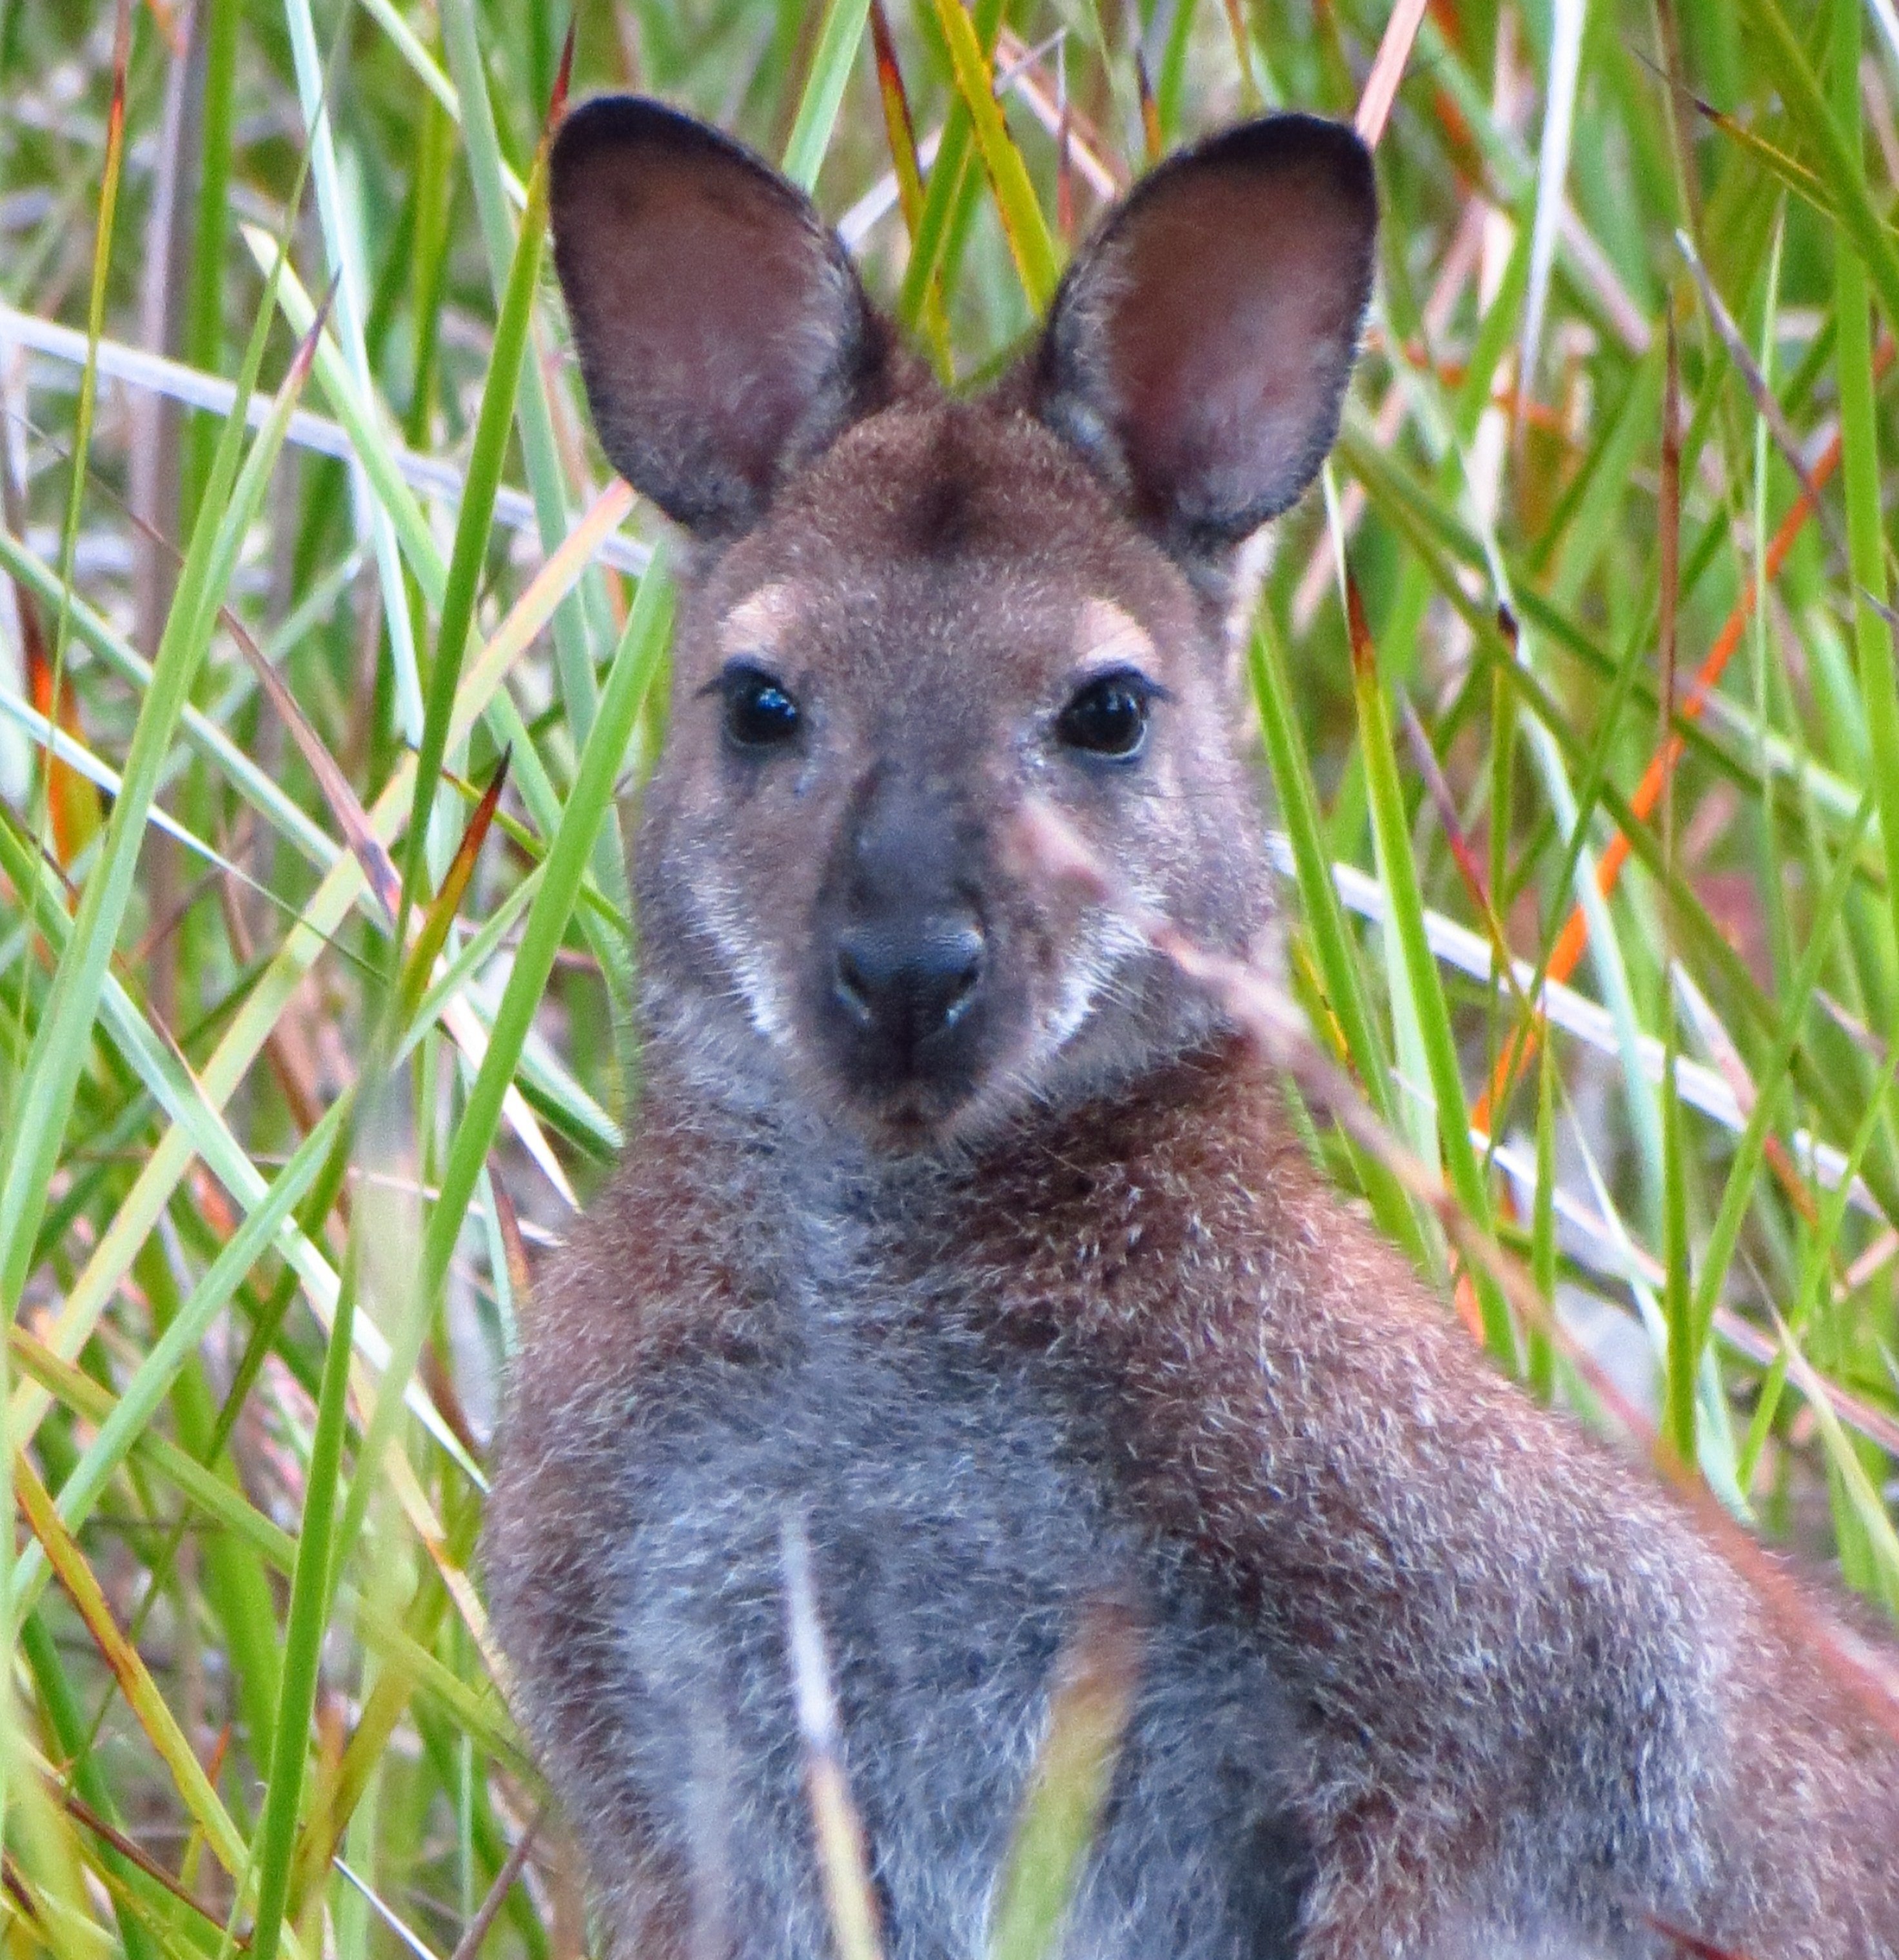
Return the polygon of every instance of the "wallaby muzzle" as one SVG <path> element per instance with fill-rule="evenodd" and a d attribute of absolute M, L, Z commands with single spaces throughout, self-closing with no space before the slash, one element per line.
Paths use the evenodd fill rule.
<path fill-rule="evenodd" d="M 972 1091 L 979 1073 L 989 1023 L 992 950 L 982 898 L 987 853 L 981 829 L 952 788 L 915 766 L 880 763 L 867 772 L 848 805 L 834 857 L 819 892 L 813 938 L 813 982 L 829 1063 L 851 1096 L 940 1115 Z"/>

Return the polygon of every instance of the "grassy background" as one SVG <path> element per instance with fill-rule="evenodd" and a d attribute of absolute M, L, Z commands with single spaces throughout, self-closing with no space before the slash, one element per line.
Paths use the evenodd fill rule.
<path fill-rule="evenodd" d="M 14 1658 L 0 1709 L 5 1800 L 0 1936 L 17 1952 L 573 1954 L 587 1943 L 574 1867 L 507 1713 L 472 1564 L 497 1380 L 536 1258 L 608 1166 L 636 1085 L 622 825 L 613 807 L 658 740 L 670 600 L 652 514 L 612 486 L 591 441 L 542 246 L 536 142 L 561 57 L 559 10 L 468 0 L 167 0 L 124 8 L 0 4 L 0 1222 L 12 1529 L 0 1543 Z M 1019 345 L 1071 240 L 1150 155 L 1264 103 L 1354 113 L 1385 41 L 1400 86 L 1369 91 L 1386 210 L 1380 297 L 1349 426 L 1324 488 L 1274 534 L 1248 654 L 1256 746 L 1287 840 L 1289 970 L 1320 1042 L 1351 1067 L 1389 1131 L 1560 1303 L 1559 1330 L 1461 1273 L 1388 1163 L 1314 1116 L 1312 1142 L 1427 1267 L 1506 1367 L 1700 1472 L 1728 1504 L 1897 1610 L 1899 743 L 1883 489 L 1894 438 L 1887 328 L 1899 319 L 1899 24 L 1888 0 L 1147 0 L 832 3 L 581 0 L 573 86 L 650 88 L 787 160 L 947 374 L 979 378 Z"/>

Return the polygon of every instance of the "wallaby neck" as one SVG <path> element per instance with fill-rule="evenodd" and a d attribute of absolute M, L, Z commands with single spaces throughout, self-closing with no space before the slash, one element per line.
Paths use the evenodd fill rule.
<path fill-rule="evenodd" d="M 848 1129 L 819 1118 L 790 1096 L 721 1095 L 663 1040 L 652 1043 L 633 1157 L 687 1153 L 699 1164 L 705 1203 L 755 1207 L 771 1192 L 785 1216 L 862 1234 L 920 1282 L 962 1247 L 1020 1230 L 1052 1246 L 1064 1230 L 1092 1241 L 1099 1227 L 1089 1217 L 1091 1196 L 1112 1205 L 1156 1180 L 1184 1195 L 1201 1171 L 1225 1178 L 1234 1152 L 1245 1154 L 1270 1185 L 1286 1155 L 1301 1156 L 1287 1135 L 1278 1090 L 1242 1039 L 1223 1034 L 1072 1109 L 1032 1108 L 997 1134 L 976 1144 L 904 1153 L 879 1150 Z M 1261 1193 L 1229 1182 L 1219 1195 L 1221 1210 Z"/>

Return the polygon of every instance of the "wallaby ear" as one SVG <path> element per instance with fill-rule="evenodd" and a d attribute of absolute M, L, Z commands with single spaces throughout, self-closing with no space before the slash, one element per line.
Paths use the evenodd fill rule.
<path fill-rule="evenodd" d="M 552 156 L 551 210 L 555 261 L 573 325 L 593 418 L 606 456 L 635 486 L 679 523 L 708 536 L 733 536 L 750 527 L 787 470 L 822 449 L 850 421 L 876 406 L 889 368 L 890 336 L 870 305 L 841 244 L 801 192 L 740 145 L 689 116 L 644 98 L 603 96 L 580 106 L 562 124 Z"/>
<path fill-rule="evenodd" d="M 1078 448 L 1169 550 L 1191 561 L 1215 558 L 1297 499 L 1332 444 L 1371 288 L 1376 221 L 1376 186 L 1368 151 L 1347 126 L 1293 113 L 1239 126 L 1166 162 L 1134 189 L 1071 266 L 1055 298 L 1035 364 L 1032 396 L 1039 416 Z"/>

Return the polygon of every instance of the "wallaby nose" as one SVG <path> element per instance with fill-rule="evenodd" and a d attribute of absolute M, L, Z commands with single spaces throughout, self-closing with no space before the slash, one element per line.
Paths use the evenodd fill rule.
<path fill-rule="evenodd" d="M 839 936 L 835 959 L 835 989 L 839 1002 L 863 1029 L 910 1052 L 954 1025 L 972 1003 L 982 978 L 985 948 L 982 934 L 966 916 L 865 924 L 848 928 Z"/>

